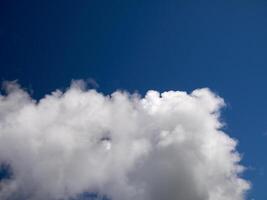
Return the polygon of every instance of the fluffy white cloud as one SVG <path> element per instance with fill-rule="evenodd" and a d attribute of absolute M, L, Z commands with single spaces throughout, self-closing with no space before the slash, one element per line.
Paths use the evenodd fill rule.
<path fill-rule="evenodd" d="M 224 104 L 223 100 L 208 89 L 198 89 L 189 94 L 179 91 L 172 91 L 161 93 L 154 91 L 148 91 L 145 97 L 141 97 L 137 94 L 131 95 L 125 92 L 118 91 L 107 97 L 94 90 L 86 90 L 82 81 L 76 81 L 64 92 L 58 90 L 38 101 L 33 99 L 15 83 L 5 83 L 6 95 L 0 95 L 0 163 L 9 164 L 13 172 L 12 179 L 2 180 L 0 187 L 0 200 L 55 200 L 72 198 L 84 192 L 95 192 L 105 195 L 114 200 L 160 200 L 164 199 L 175 200 L 245 200 L 245 193 L 249 188 L 249 183 L 238 176 L 244 169 L 239 163 L 240 157 L 236 150 L 236 141 L 220 130 L 222 125 L 219 119 L 219 110 Z"/>

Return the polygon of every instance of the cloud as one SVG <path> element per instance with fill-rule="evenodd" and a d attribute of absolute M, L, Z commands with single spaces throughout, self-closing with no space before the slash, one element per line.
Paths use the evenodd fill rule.
<path fill-rule="evenodd" d="M 82 81 L 76 81 L 64 92 L 57 90 L 38 101 L 31 98 L 28 93 L 20 88 L 18 84 L 11 82 L 5 84 L 5 94 L 0 95 L 0 163 L 10 166 L 12 173 L 11 178 L 2 180 L 0 185 L 0 200 L 57 200 L 73 198 L 85 192 L 101 194 L 115 200 L 160 200 L 164 199 L 195 200 L 244 200 L 246 192 L 250 187 L 248 182 L 240 177 L 244 168 L 239 164 L 240 156 L 236 150 L 236 141 L 221 130 L 222 124 L 219 119 L 220 109 L 224 104 L 223 100 L 206 88 L 194 90 L 191 94 L 179 91 L 172 91 L 160 93 L 156 91 L 148 91 L 145 97 L 120 91 L 115 92 L 108 97 L 94 90 L 87 90 Z"/>

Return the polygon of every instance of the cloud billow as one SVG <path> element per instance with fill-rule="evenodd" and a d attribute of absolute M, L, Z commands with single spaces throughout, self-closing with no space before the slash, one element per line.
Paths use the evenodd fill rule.
<path fill-rule="evenodd" d="M 220 109 L 224 104 L 223 100 L 206 88 L 194 90 L 191 94 L 179 91 L 172 91 L 160 93 L 156 91 L 150 91 L 143 97 L 137 94 L 130 95 L 126 92 L 118 91 L 106 96 L 94 90 L 87 90 L 82 81 L 76 81 L 64 92 L 57 90 L 37 101 L 31 98 L 29 94 L 13 82 L 5 83 L 6 94 L 0 95 L 0 163 L 10 166 L 12 176 L 7 179 L 0 180 L 0 200 L 66 200 L 75 198 L 83 193 L 96 193 L 101 194 L 113 200 L 160 200 L 164 199 L 177 200 L 244 200 L 246 191 L 251 187 L 248 182 L 239 176 L 245 168 L 239 164 L 240 156 L 236 150 L 236 141 L 221 130 L 222 124 L 219 119 Z"/>

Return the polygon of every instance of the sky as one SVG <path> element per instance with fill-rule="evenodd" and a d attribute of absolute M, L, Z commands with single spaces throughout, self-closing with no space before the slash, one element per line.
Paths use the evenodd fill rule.
<path fill-rule="evenodd" d="M 246 169 L 242 176 L 251 183 L 251 188 L 248 193 L 246 199 L 264 200 L 267 196 L 265 189 L 266 183 L 267 159 L 265 155 L 267 148 L 267 128 L 266 124 L 267 112 L 267 93 L 264 89 L 267 83 L 266 75 L 267 71 L 267 59 L 266 55 L 267 43 L 266 37 L 267 33 L 267 3 L 263 1 L 180 1 L 176 0 L 162 1 L 157 0 L 151 1 L 121 1 L 117 0 L 107 1 L 82 0 L 78 1 L 63 0 L 53 1 L 41 1 L 31 0 L 27 1 L 4 0 L 0 1 L 0 82 L 17 80 L 21 87 L 28 91 L 32 99 L 42 99 L 46 102 L 44 96 L 57 89 L 64 90 L 70 86 L 72 80 L 84 79 L 87 83 L 89 88 L 93 88 L 107 96 L 117 90 L 124 90 L 130 93 L 138 92 L 142 97 L 136 101 L 141 102 L 146 100 L 145 95 L 150 89 L 160 92 L 171 91 L 187 91 L 189 97 L 196 98 L 190 93 L 199 88 L 210 88 L 211 92 L 208 96 L 215 94 L 224 99 L 225 105 L 222 109 L 219 105 L 214 110 L 220 110 L 221 114 L 219 118 L 224 122 L 223 131 L 239 142 L 236 148 L 242 158 L 241 163 Z M 66 92 L 67 94 L 73 90 L 80 90 L 72 86 Z M 146 118 L 148 124 L 154 121 L 150 118 Z M 20 95 L 21 90 L 12 85 L 16 90 Z M 111 194 L 116 196 L 109 187 Z M 163 131 L 163 126 L 157 128 Z M 151 153 L 150 160 L 155 155 Z M 18 168 L 23 169 L 18 163 Z"/>

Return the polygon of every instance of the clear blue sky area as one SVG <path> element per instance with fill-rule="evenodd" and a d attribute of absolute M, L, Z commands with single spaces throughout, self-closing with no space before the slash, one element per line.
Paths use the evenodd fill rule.
<path fill-rule="evenodd" d="M 143 95 L 149 88 L 161 91 L 172 90 L 182 90 L 191 91 L 196 88 L 209 87 L 225 99 L 227 106 L 223 111 L 222 119 L 227 123 L 225 129 L 228 134 L 239 140 L 238 150 L 243 154 L 243 164 L 248 167 L 244 176 L 251 181 L 253 186 L 248 199 L 263 200 L 267 198 L 266 186 L 267 160 L 267 77 L 267 1 L 251 1 L 245 0 L 235 1 L 208 1 L 148 0 L 144 1 L 138 0 L 81 0 L 77 1 L 63 0 L 50 0 L 45 1 L 33 0 L 24 1 L 16 0 L 0 0 L 0 81 L 17 79 L 23 86 L 33 91 L 33 97 L 39 98 L 55 89 L 67 87 L 72 79 L 94 79 L 99 85 L 98 90 L 105 93 L 110 93 L 117 89 L 123 89 L 131 92 L 138 91 Z"/>

